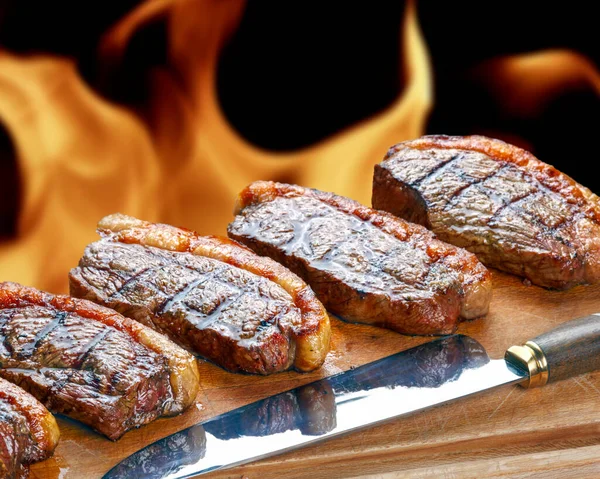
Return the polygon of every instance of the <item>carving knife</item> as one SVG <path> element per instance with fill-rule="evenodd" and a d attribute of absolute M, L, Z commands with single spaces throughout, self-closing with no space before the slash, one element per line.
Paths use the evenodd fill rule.
<path fill-rule="evenodd" d="M 543 386 L 547 383 L 561 380 L 600 368 L 600 313 L 568 322 L 519 346 L 509 347 L 503 359 L 490 359 L 485 350 L 476 340 L 464 335 L 446 336 L 368 364 L 253 403 L 225 413 L 164 438 L 131 455 L 105 474 L 104 479 L 179 479 L 195 477 L 209 472 L 242 464 L 288 451 L 310 444 L 501 386 L 517 383 L 526 388 Z"/>

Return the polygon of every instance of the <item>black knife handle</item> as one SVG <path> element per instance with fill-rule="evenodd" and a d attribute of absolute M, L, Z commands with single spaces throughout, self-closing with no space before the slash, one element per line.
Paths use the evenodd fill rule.
<path fill-rule="evenodd" d="M 542 334 L 529 341 L 522 346 L 512 346 L 505 355 L 507 361 L 527 370 L 529 374 L 529 380 L 523 383 L 523 387 L 538 387 L 548 383 L 562 380 L 595 370 L 600 369 L 600 313 L 567 322 L 550 331 Z"/>

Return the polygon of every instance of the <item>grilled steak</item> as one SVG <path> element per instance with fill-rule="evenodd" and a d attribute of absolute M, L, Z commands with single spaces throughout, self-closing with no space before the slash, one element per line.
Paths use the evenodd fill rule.
<path fill-rule="evenodd" d="M 79 265 L 70 272 L 71 294 L 108 306 L 165 334 L 181 345 L 228 370 L 262 374 L 269 374 L 293 367 L 300 371 L 313 370 L 322 364 L 329 349 L 330 327 L 327 313 L 310 288 L 295 275 L 276 262 L 256 255 L 246 248 L 226 238 L 204 237 L 192 232 L 167 225 L 155 224 L 116 214 L 105 218 L 99 222 L 99 231 L 104 238 L 87 246 Z"/>
<path fill-rule="evenodd" d="M 460 318 L 476 318 L 487 313 L 491 295 L 491 275 L 473 254 L 438 240 L 431 232 L 421 226 L 409 223 L 390 214 L 365 207 L 350 199 L 299 186 L 260 181 L 253 183 L 240 193 L 235 219 L 228 227 L 230 237 L 245 244 L 259 254 L 267 255 L 285 265 L 305 279 L 328 309 L 346 320 L 383 326 L 407 334 L 444 334 L 454 331 Z"/>
<path fill-rule="evenodd" d="M 51 456 L 58 442 L 60 434 L 55 419 L 47 409 L 32 396 L 20 388 L 0 378 L 0 478 L 7 479 L 25 478 L 29 475 L 26 465 L 46 459 Z"/>
<path fill-rule="evenodd" d="M 81 421 L 115 441 L 128 430 L 147 423 L 162 415 L 175 415 L 192 404 L 199 388 L 197 365 L 193 356 L 156 332 L 111 310 L 87 301 L 74 299 L 67 296 L 57 296 L 13 283 L 0 283 L 0 376 L 27 390 L 53 412 L 61 413 Z"/>
<path fill-rule="evenodd" d="M 535 284 L 552 289 L 566 289 L 578 284 L 597 282 L 600 278 L 600 199 L 589 190 L 526 151 L 498 140 L 478 136 L 462 137 L 426 136 L 419 139 L 398 144 L 390 149 L 384 161 L 375 167 L 372 202 L 374 207 L 428 227 L 441 239 L 474 252 L 484 264 L 526 278 Z"/>

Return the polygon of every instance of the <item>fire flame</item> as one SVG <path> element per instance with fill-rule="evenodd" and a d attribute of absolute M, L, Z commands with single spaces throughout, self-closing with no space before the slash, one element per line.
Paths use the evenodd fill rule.
<path fill-rule="evenodd" d="M 532 53 L 491 59 L 478 65 L 471 74 L 489 89 L 498 104 L 502 104 L 504 112 L 514 117 L 527 118 L 536 118 L 543 113 L 544 105 L 563 92 L 571 90 L 590 90 L 600 97 L 600 73 L 589 59 L 578 53 L 567 50 L 548 50 Z"/>
<path fill-rule="evenodd" d="M 267 153 L 246 142 L 233 130 L 221 112 L 215 92 L 215 77 L 219 51 L 239 20 L 244 6 L 239 0 L 197 2 L 156 1 L 144 3 L 114 26 L 104 37 L 100 52 L 107 65 L 118 60 L 132 35 L 141 25 L 161 14 L 168 17 L 170 58 L 180 80 L 175 82 L 172 74 L 162 71 L 155 74 L 151 121 L 145 121 L 95 94 L 77 74 L 73 63 L 68 59 L 45 56 L 19 57 L 4 52 L 0 56 L 0 116 L 16 147 L 23 192 L 16 239 L 0 244 L 0 277 L 58 293 L 67 291 L 67 271 L 77 263 L 86 244 L 96 239 L 95 224 L 104 215 L 118 211 L 152 221 L 160 221 L 194 229 L 203 234 L 225 234 L 237 193 L 252 180 L 281 179 L 336 192 L 369 203 L 372 168 L 390 144 L 422 134 L 431 100 L 430 74 L 427 52 L 412 6 L 405 13 L 402 41 L 408 85 L 400 98 L 384 113 L 310 148 L 287 154 Z"/>
<path fill-rule="evenodd" d="M 387 110 L 317 144 L 295 152 L 278 153 L 262 150 L 244 140 L 229 124 L 219 106 L 215 85 L 218 58 L 225 42 L 236 29 L 245 7 L 243 0 L 147 0 L 123 18 L 106 33 L 100 44 L 100 62 L 106 71 L 120 62 L 135 32 L 158 17 L 167 21 L 169 68 L 153 71 L 148 115 L 144 118 L 99 96 L 84 83 L 71 59 L 49 56 L 18 56 L 0 51 L 0 117 L 16 148 L 22 195 L 16 237 L 0 244 L 0 279 L 16 281 L 57 293 L 67 291 L 67 271 L 77 263 L 87 243 L 96 240 L 95 223 L 106 214 L 117 212 L 194 229 L 200 233 L 223 235 L 231 218 L 235 196 L 246 184 L 259 179 L 282 180 L 330 191 L 370 204 L 373 165 L 381 160 L 390 145 L 423 135 L 432 102 L 432 74 L 428 51 L 419 26 L 414 3 L 409 2 L 404 15 L 400 40 L 405 83 L 402 93 Z M 520 56 L 493 64 L 503 82 L 514 82 L 528 99 L 526 111 L 535 110 L 539 82 L 523 78 L 532 70 L 545 72 L 542 81 L 548 92 L 569 75 L 549 67 L 557 58 Z M 587 62 L 573 60 L 579 74 L 598 85 L 598 74 Z"/>

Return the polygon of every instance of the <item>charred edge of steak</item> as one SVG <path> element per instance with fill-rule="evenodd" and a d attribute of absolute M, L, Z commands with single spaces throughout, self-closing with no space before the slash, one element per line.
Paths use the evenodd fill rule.
<path fill-rule="evenodd" d="M 28 431 L 28 443 L 25 453 L 25 461 L 28 463 L 40 461 L 47 459 L 52 455 L 59 441 L 60 436 L 60 432 L 54 416 L 36 399 L 31 395 L 22 389 L 5 380 L 0 377 L 0 402 L 11 408 L 15 414 L 23 417 L 27 425 Z"/>
<path fill-rule="evenodd" d="M 26 477 L 27 471 L 24 460 L 25 450 L 27 446 L 28 439 L 26 435 L 25 428 L 22 424 L 22 419 L 20 422 L 3 410 L 3 406 L 0 402 L 0 477 L 10 479 L 21 477 Z"/>
<path fill-rule="evenodd" d="M 47 459 L 52 455 L 59 439 L 59 431 L 53 416 L 41 404 L 25 391 L 0 378 L 0 478 L 19 478 L 28 476 L 28 469 L 26 465 Z"/>
<path fill-rule="evenodd" d="M 398 182 L 389 171 L 380 165 L 376 165 L 374 171 L 374 179 L 372 193 L 372 204 L 373 208 L 387 212 L 413 223 L 421 225 L 429 229 L 431 225 L 429 221 L 428 213 L 426 204 L 422 196 L 412 187 L 405 183 Z"/>

